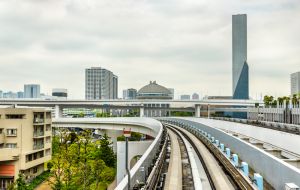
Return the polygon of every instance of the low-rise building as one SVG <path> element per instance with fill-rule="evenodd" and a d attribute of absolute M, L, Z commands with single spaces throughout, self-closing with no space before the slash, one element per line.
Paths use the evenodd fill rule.
<path fill-rule="evenodd" d="M 20 172 L 25 175 L 25 180 L 28 181 L 41 174 L 44 170 L 44 163 L 51 159 L 51 143 L 52 139 L 51 116 L 51 112 L 43 108 L 28 108 L 23 107 L 21 108 L 8 107 L 4 108 L 0 108 L 0 189 L 5 189 L 8 185 L 16 180 Z"/>

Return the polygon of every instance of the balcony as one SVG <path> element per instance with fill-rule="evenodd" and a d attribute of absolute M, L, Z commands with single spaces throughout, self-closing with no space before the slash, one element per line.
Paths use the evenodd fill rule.
<path fill-rule="evenodd" d="M 35 138 L 43 137 L 44 135 L 44 131 L 34 131 L 33 136 Z"/>
<path fill-rule="evenodd" d="M 44 144 L 34 144 L 33 146 L 33 150 L 43 149 L 44 148 Z"/>
<path fill-rule="evenodd" d="M 6 137 L 17 137 L 17 134 L 16 133 L 12 133 L 10 134 L 6 134 Z"/>
<path fill-rule="evenodd" d="M 1 148 L 0 151 L 1 152 L 0 157 L 0 161 L 14 160 L 18 160 L 19 158 L 19 149 L 17 148 Z"/>
<path fill-rule="evenodd" d="M 41 118 L 35 117 L 33 121 L 34 124 L 43 124 L 44 122 L 44 118 Z"/>

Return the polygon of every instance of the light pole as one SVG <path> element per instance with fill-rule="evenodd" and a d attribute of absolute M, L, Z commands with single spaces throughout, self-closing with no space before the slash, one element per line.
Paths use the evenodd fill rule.
<path fill-rule="evenodd" d="M 125 137 L 126 142 L 125 147 L 125 166 L 128 178 L 128 184 L 127 186 L 128 190 L 130 190 L 130 178 L 131 178 L 130 174 L 130 170 L 128 166 L 128 140 L 131 135 L 131 128 L 129 128 L 129 130 L 124 128 L 123 131 L 123 133 Z"/>

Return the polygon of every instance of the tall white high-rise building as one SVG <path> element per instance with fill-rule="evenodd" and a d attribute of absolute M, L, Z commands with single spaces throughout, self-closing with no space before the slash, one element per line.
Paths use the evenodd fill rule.
<path fill-rule="evenodd" d="M 240 14 L 238 15 L 233 15 L 232 18 L 232 69 L 233 85 L 232 83 L 233 91 L 233 99 L 249 99 L 249 82 L 247 56 L 247 15 L 245 14 Z"/>
<path fill-rule="evenodd" d="M 25 84 L 24 87 L 24 98 L 40 98 L 40 85 L 38 84 Z"/>
<path fill-rule="evenodd" d="M 297 94 L 300 93 L 300 70 L 299 72 L 293 73 L 291 75 L 291 95 Z"/>
<path fill-rule="evenodd" d="M 108 70 L 100 67 L 92 67 L 85 70 L 85 99 L 89 100 L 110 99 L 117 99 L 118 97 L 118 77 Z"/>

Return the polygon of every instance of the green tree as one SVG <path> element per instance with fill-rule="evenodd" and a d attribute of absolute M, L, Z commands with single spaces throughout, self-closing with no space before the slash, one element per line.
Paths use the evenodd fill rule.
<path fill-rule="evenodd" d="M 83 112 L 81 112 L 78 114 L 78 118 L 79 117 L 83 118 L 85 115 Z"/>
<path fill-rule="evenodd" d="M 267 105 L 267 107 L 272 105 L 274 100 L 274 97 L 272 96 L 265 95 L 263 100 L 265 105 L 266 107 Z"/>
<path fill-rule="evenodd" d="M 52 189 L 57 190 L 89 189 L 99 189 L 106 185 L 114 180 L 115 172 L 114 173 L 115 160 L 116 158 L 112 150 L 110 142 L 106 134 L 102 140 L 94 142 L 91 136 L 91 131 L 85 130 L 79 135 L 69 135 L 73 133 L 66 131 L 62 131 L 57 138 L 59 139 L 59 147 L 53 156 L 51 163 L 51 174 L 53 175 L 54 179 L 52 183 Z M 107 160 L 105 162 L 102 158 Z"/>
<path fill-rule="evenodd" d="M 20 173 L 18 175 L 18 179 L 16 181 L 17 188 L 15 189 L 20 190 L 28 190 L 28 188 L 24 179 L 23 175 Z"/>
<path fill-rule="evenodd" d="M 100 141 L 101 151 L 99 151 L 99 158 L 103 160 L 107 166 L 111 167 L 115 167 L 116 157 L 111 146 L 112 144 L 109 140 L 107 134 L 104 134 L 103 138 Z"/>

